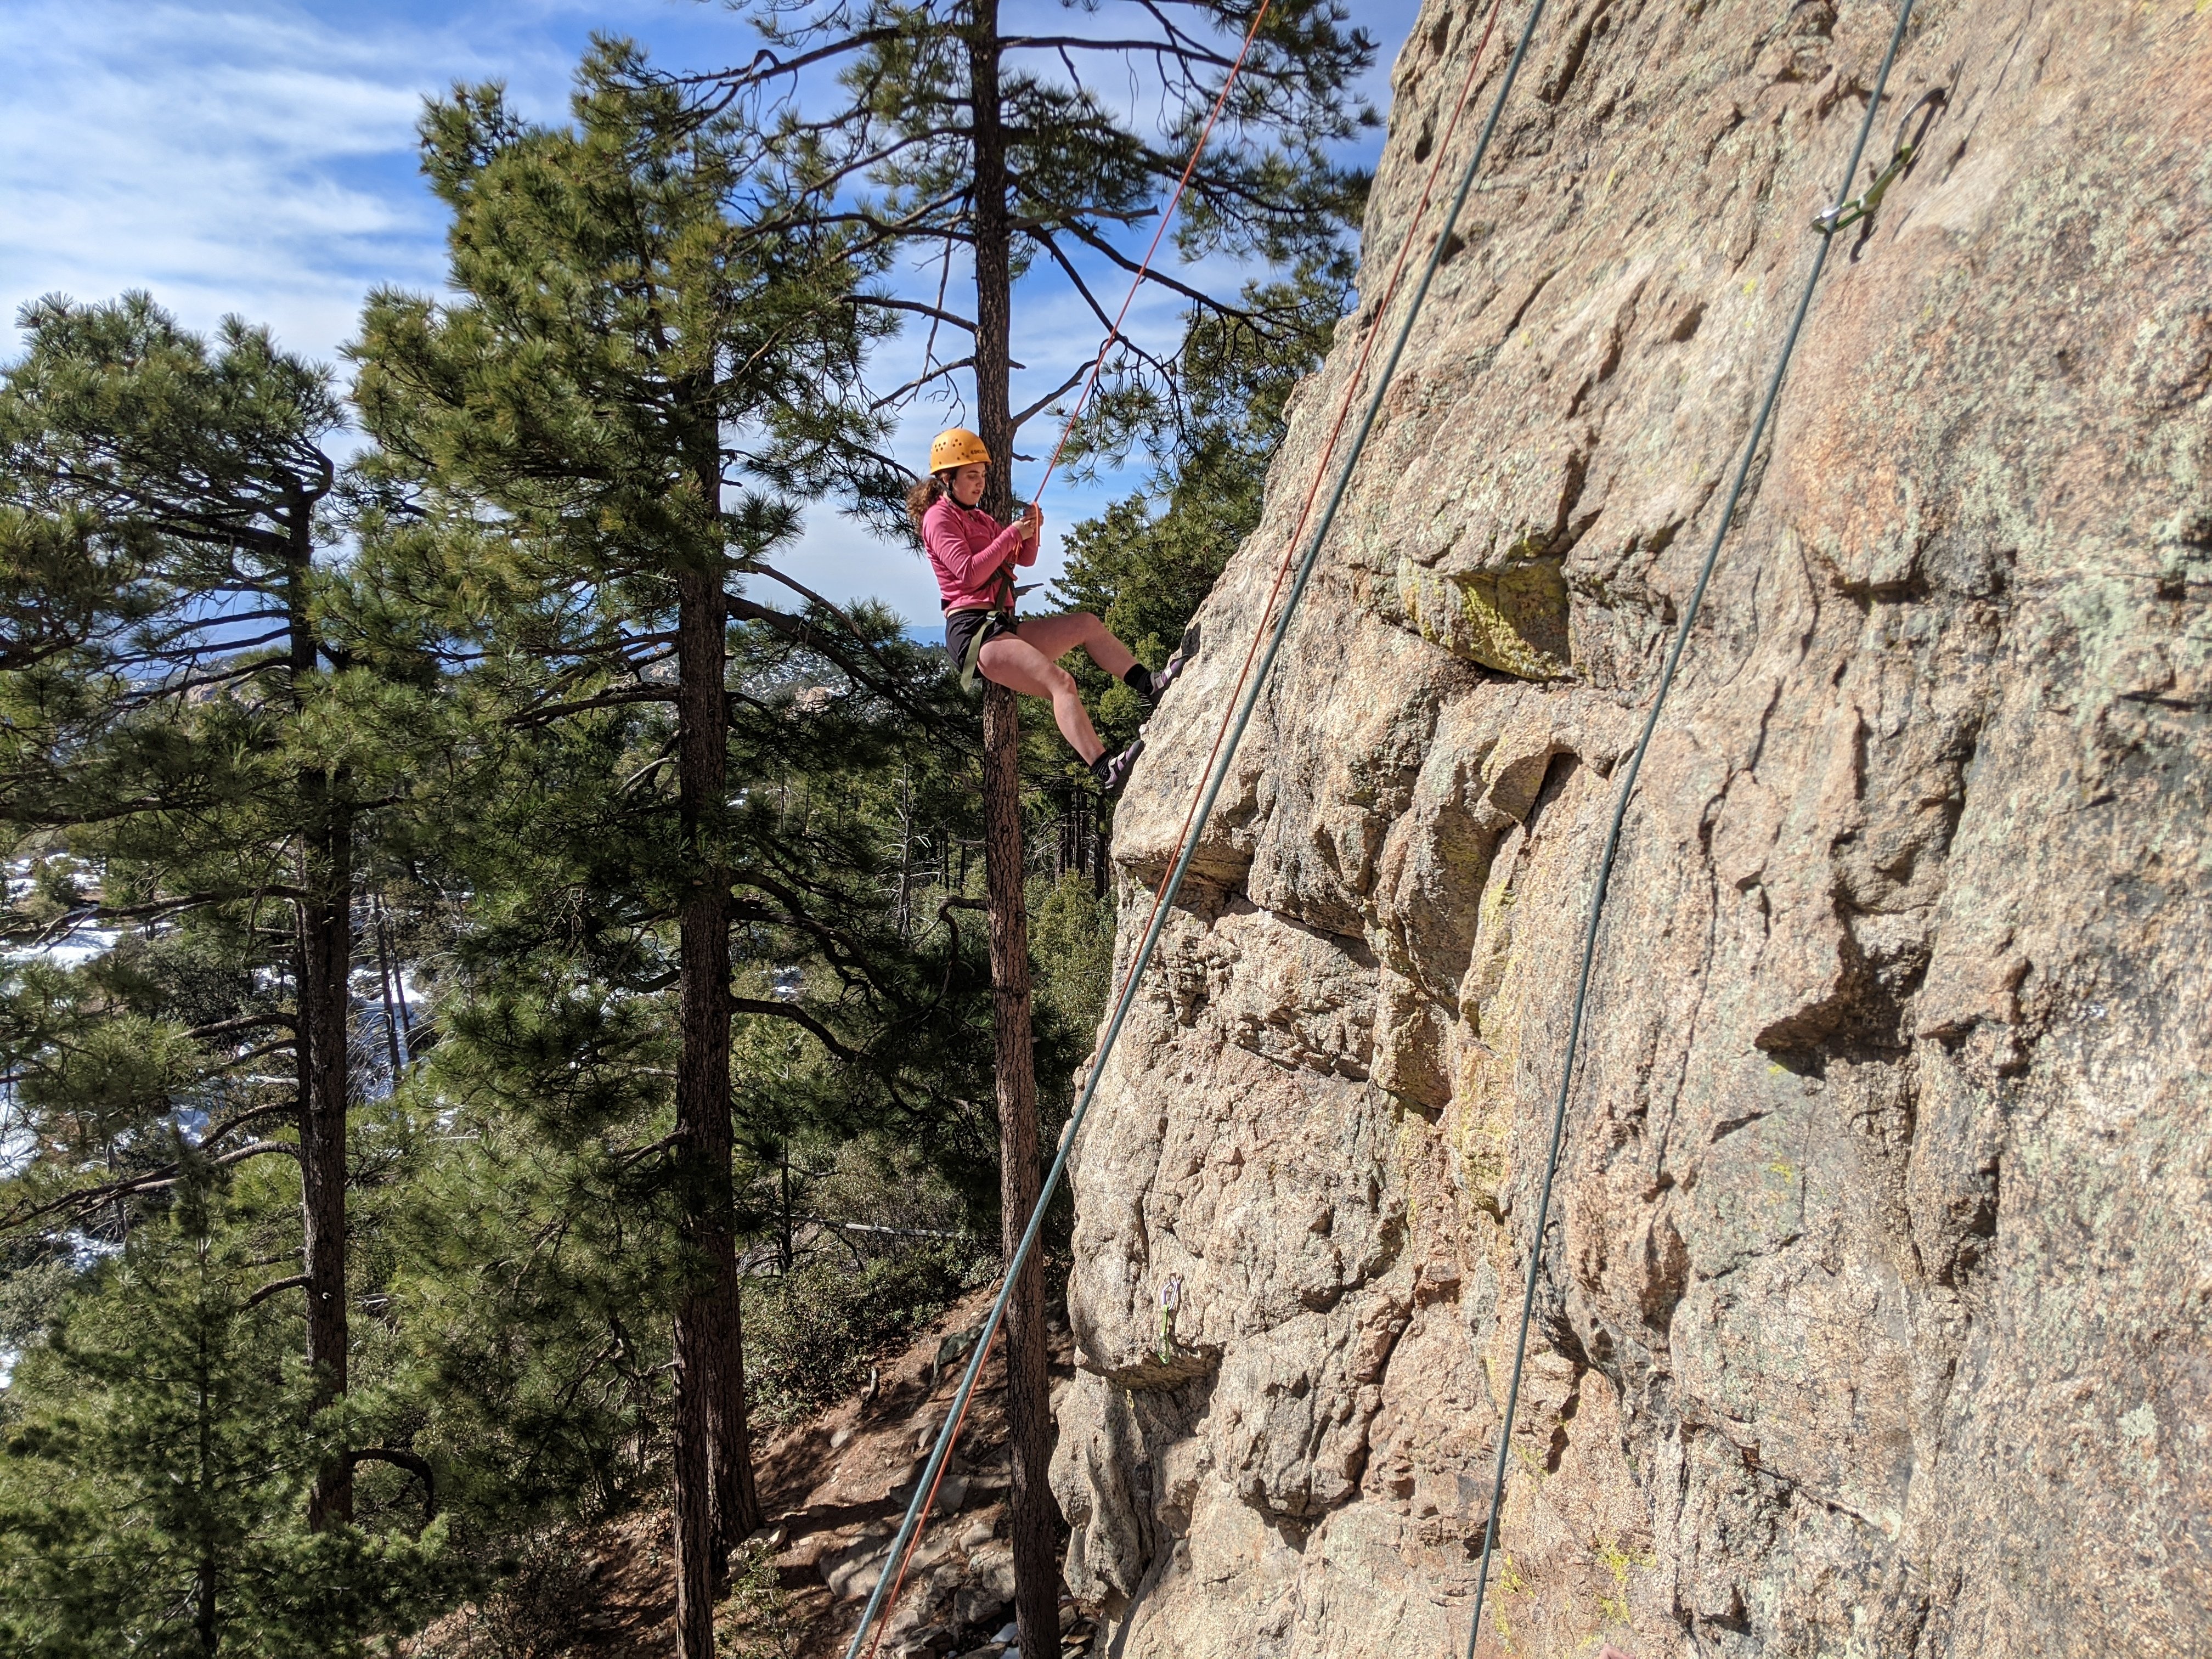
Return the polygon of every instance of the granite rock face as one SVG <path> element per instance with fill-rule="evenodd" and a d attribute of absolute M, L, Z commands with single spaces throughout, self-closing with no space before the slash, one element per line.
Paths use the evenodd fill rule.
<path fill-rule="evenodd" d="M 1951 91 L 1868 234 L 1841 238 L 1626 823 L 1546 1253 L 1485 1654 L 2057 1656 L 2212 1653 L 2212 18 L 2199 0 L 1929 0 L 1899 58 L 1870 160 L 1926 92 Z M 1873 0 L 1561 0 L 1545 21 L 1482 177 L 1075 1154 L 1077 1381 L 1061 1401 L 1055 1486 L 1073 1527 L 1069 1582 L 1109 1608 L 1123 1659 L 1447 1654 L 1461 1647 L 1586 903 L 1617 779 L 1804 274 L 1895 15 Z M 1369 292 L 1298 402 L 1261 531 L 1238 552 L 1201 615 L 1207 653 L 1166 704 L 1117 825 L 1127 961 L 1366 331 L 1395 325 Z M 1370 287 L 1395 256 L 1482 21 L 1471 0 L 1431 1 L 1396 64 L 1391 132 L 1366 231 Z M 1523 13 L 1509 4 L 1447 169 L 1462 166 Z"/>

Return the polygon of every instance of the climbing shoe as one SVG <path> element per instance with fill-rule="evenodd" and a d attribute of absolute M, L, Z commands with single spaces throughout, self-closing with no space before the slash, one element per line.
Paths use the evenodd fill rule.
<path fill-rule="evenodd" d="M 1182 644 L 1165 666 L 1157 671 L 1149 670 L 1140 663 L 1134 664 L 1122 676 L 1123 680 L 1156 707 L 1166 691 L 1199 653 L 1199 626 L 1194 622 L 1186 631 Z"/>
<path fill-rule="evenodd" d="M 1109 797 L 1117 796 L 1125 786 L 1146 744 L 1140 736 L 1118 754 L 1103 757 L 1091 763 L 1091 769 L 1103 793 Z"/>
<path fill-rule="evenodd" d="M 1150 701 L 1157 706 L 1169 688 L 1188 666 L 1191 659 L 1179 650 L 1164 667 L 1151 672 L 1148 693 Z"/>

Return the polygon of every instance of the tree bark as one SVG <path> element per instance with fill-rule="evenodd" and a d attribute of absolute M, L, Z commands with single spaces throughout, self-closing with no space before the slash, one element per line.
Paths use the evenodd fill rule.
<path fill-rule="evenodd" d="M 1041 1182 L 1038 1121 L 1030 1026 L 1030 994 L 1019 793 L 1017 694 L 989 684 L 985 695 L 984 795 L 995 1043 L 996 1095 L 1000 1129 L 1003 1249 L 1010 1261 L 1038 1200 Z M 1047 1480 L 1053 1443 L 1041 1257 L 1033 1252 L 1015 1284 L 1006 1312 L 1006 1406 L 1012 1462 L 1012 1540 L 1021 1652 L 1051 1655 L 1059 1652 L 1059 1513 Z"/>
<path fill-rule="evenodd" d="M 975 178 L 973 220 L 974 261 L 977 294 L 975 358 L 978 431 L 992 459 L 981 506 L 1003 521 L 1012 519 L 1012 447 L 1014 438 L 1010 389 L 1011 227 L 1007 204 L 1008 173 L 1000 105 L 1000 50 L 996 25 L 998 0 L 974 0 L 969 43 L 971 116 Z"/>
<path fill-rule="evenodd" d="M 212 1659 L 219 1649 L 220 1632 L 217 1601 L 219 1559 L 210 1495 L 216 1484 L 214 1474 L 212 1367 L 209 1340 L 207 1242 L 204 1236 L 198 1242 L 198 1304 L 196 1310 L 196 1398 L 199 1547 L 193 1591 L 194 1626 L 203 1659 Z"/>
<path fill-rule="evenodd" d="M 307 1354 L 313 1376 L 312 1408 L 319 1412 L 347 1393 L 349 1346 L 345 1190 L 349 1096 L 348 1034 L 352 941 L 350 905 L 352 814 L 343 803 L 343 778 L 311 770 L 300 777 L 300 881 L 306 897 L 297 903 L 295 1062 L 298 1079 Z M 295 707 L 304 707 L 307 681 L 319 664 L 308 607 L 307 582 L 312 566 L 311 503 L 295 498 L 289 512 L 294 551 L 288 586 L 291 695 Z M 353 1504 L 351 1467 L 341 1455 L 323 1465 L 309 1495 L 307 1522 L 313 1530 L 351 1522 Z"/>
<path fill-rule="evenodd" d="M 308 1357 L 313 1376 L 313 1402 L 318 1411 L 345 1395 L 349 1382 L 346 1209 L 349 981 L 352 948 L 349 902 L 351 815 L 329 800 L 328 780 L 313 778 L 307 793 L 314 805 L 302 858 L 302 884 L 309 896 L 300 903 L 300 1030 L 297 1035 L 304 1103 L 300 1119 Z M 308 1522 L 313 1530 L 352 1519 L 352 1478 L 349 1466 L 339 1456 L 323 1466 L 310 1497 Z"/>
<path fill-rule="evenodd" d="M 994 997 L 997 1103 L 1001 1131 L 1002 1237 L 1010 1260 L 1037 1200 L 1040 1184 L 1018 764 L 1018 696 L 986 681 L 982 782 Z M 1011 234 L 1005 137 L 1000 120 L 1000 51 L 997 0 L 974 0 L 969 49 L 971 118 L 975 166 L 975 375 L 979 433 L 994 459 L 981 505 L 1004 521 L 1012 516 L 1010 373 Z M 1012 1287 L 1006 1319 L 1006 1406 L 1012 1464 L 1012 1534 L 1020 1651 L 1047 1659 L 1059 1652 L 1059 1516 L 1048 1482 L 1052 1442 L 1041 1261 L 1034 1255 Z"/>
<path fill-rule="evenodd" d="M 750 1468 L 742 1364 L 740 1309 L 732 1194 L 730 878 L 724 836 L 727 785 L 726 629 L 723 556 L 717 544 L 697 569 L 678 574 L 678 764 L 680 822 L 698 875 L 678 914 L 680 1048 L 677 1068 L 675 1165 L 684 1277 L 675 1314 L 675 1513 L 678 1659 L 714 1659 L 713 1603 L 724 1582 L 731 1547 L 760 1526 L 759 1502 Z M 711 509 L 718 507 L 719 456 L 713 457 L 713 424 L 708 422 L 697 471 Z"/>

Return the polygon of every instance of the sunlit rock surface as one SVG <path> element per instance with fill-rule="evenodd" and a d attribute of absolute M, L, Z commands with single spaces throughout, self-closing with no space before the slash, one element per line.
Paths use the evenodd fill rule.
<path fill-rule="evenodd" d="M 1600 956 L 1515 1443 L 1486 1654 L 2050 1656 L 2212 1654 L 2212 17 L 2199 2 L 1930 3 L 1899 58 L 1869 160 L 1930 88 L 1956 83 L 1867 237 L 1842 237 L 1628 818 Z M 1578 2 L 1553 7 L 1480 180 L 1077 1151 L 1073 1317 L 1085 1368 L 1061 1401 L 1055 1485 L 1073 1528 L 1069 1582 L 1115 1612 L 1122 1659 L 1446 1654 L 1462 1644 L 1585 904 L 1618 775 L 1801 283 L 1895 15 L 1883 3 Z M 1162 710 L 1116 830 L 1127 961 L 1354 359 L 1377 319 L 1371 290 L 1297 404 L 1262 531 L 1240 550 L 1201 615 L 1206 654 Z M 1396 64 L 1390 139 L 1366 230 L 1370 289 L 1396 252 L 1481 21 L 1463 0 L 1429 6 Z M 1523 13 L 1509 4 L 1448 169 L 1462 164 Z M 1182 1298 L 1164 1359 L 1158 1295 L 1174 1276 Z"/>

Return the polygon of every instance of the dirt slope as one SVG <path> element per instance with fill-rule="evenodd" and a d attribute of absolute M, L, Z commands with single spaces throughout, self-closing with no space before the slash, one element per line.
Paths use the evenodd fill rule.
<path fill-rule="evenodd" d="M 757 1566 L 724 1604 L 720 1623 L 731 1652 L 754 1659 L 835 1659 L 845 1651 L 966 1360 L 963 1338 L 981 1324 L 992 1292 L 974 1291 L 878 1371 L 874 1389 L 768 1441 L 760 1450 L 756 1471 L 770 1524 L 758 1540 Z M 493 1645 L 488 1618 L 471 1607 L 449 1617 L 416 1639 L 413 1659 L 658 1659 L 674 1651 L 670 1517 L 654 1510 L 564 1541 L 525 1589 L 526 1605 L 495 1610 L 504 1647 Z M 1003 1368 L 995 1352 L 987 1362 L 960 1442 L 880 1652 L 888 1659 L 1000 1655 L 996 1636 L 1012 1622 L 1012 1573 L 1006 1537 L 1009 1470 L 1002 1403 Z M 1072 1371 L 1072 1346 L 1063 1328 L 1051 1340 L 1055 1396 Z M 1062 1608 L 1070 1645 L 1086 1640 L 1091 1622 L 1071 1600 Z"/>

